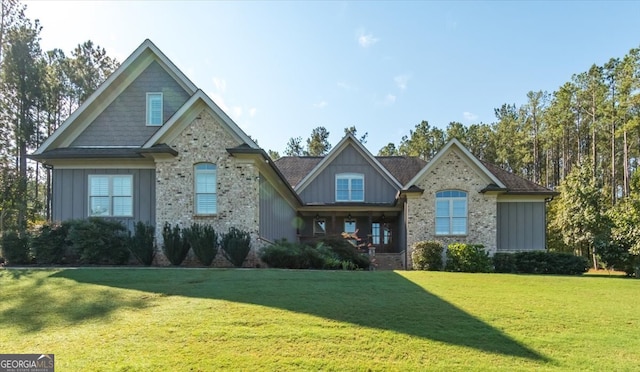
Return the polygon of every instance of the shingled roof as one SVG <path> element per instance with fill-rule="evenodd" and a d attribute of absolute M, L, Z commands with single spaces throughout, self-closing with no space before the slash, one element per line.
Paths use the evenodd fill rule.
<path fill-rule="evenodd" d="M 535 194 L 547 194 L 551 195 L 558 193 L 556 192 L 530 181 L 520 176 L 505 170 L 493 164 L 481 160 L 482 164 L 497 178 L 506 186 L 508 193 Z"/>
<path fill-rule="evenodd" d="M 427 163 L 427 162 L 417 157 L 401 156 L 377 156 L 375 157 L 400 184 L 404 185 L 412 179 Z M 284 176 L 289 183 L 293 188 L 316 167 L 323 157 L 304 157 L 289 156 L 277 159 L 274 163 Z M 505 185 L 508 193 L 533 194 L 555 194 L 555 192 L 532 182 L 492 164 L 482 161 L 480 162 L 497 178 Z"/>
<path fill-rule="evenodd" d="M 293 188 L 319 164 L 323 157 L 309 157 L 303 156 L 301 157 L 289 156 L 287 157 L 282 157 L 275 161 L 275 164 L 284 176 Z M 425 166 L 426 162 L 419 158 L 404 156 L 379 156 L 375 157 L 400 184 L 404 184 L 410 180 L 421 169 Z"/>

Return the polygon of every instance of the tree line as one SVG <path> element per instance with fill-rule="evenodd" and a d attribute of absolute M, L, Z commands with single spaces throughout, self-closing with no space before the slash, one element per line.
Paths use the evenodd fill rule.
<path fill-rule="evenodd" d="M 107 55 L 106 50 L 90 41 L 81 43 L 68 55 L 60 49 L 42 51 L 40 44 L 40 35 L 42 28 L 38 20 L 32 21 L 25 14 L 26 6 L 17 0 L 1 0 L 0 23 L 0 214 L 0 233 L 9 230 L 24 231 L 31 222 L 41 221 L 50 217 L 50 198 L 51 180 L 50 171 L 27 159 L 27 154 L 35 150 L 83 102 L 119 65 L 117 61 Z"/>

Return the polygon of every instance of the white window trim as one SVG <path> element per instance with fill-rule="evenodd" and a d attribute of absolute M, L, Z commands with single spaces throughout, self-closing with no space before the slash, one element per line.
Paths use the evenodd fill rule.
<path fill-rule="evenodd" d="M 434 222 L 434 235 L 439 236 L 467 236 L 469 232 L 469 228 L 468 224 L 469 218 L 469 209 L 468 192 L 461 190 L 449 189 L 451 190 L 441 190 L 437 192 L 435 197 Z M 465 233 L 452 233 L 453 225 L 453 200 L 465 200 Z M 449 205 L 449 231 L 445 233 L 439 233 L 437 230 L 437 204 L 438 200 L 447 200 Z M 463 197 L 442 197 L 438 198 L 437 194 L 444 191 L 456 191 L 464 193 L 466 195 Z"/>
<path fill-rule="evenodd" d="M 365 198 L 365 181 L 364 174 L 358 173 L 340 173 L 335 175 L 335 202 L 364 202 Z M 352 194 L 352 180 L 361 178 L 363 187 L 362 188 L 362 200 L 357 200 L 353 199 Z M 348 182 L 348 193 L 349 195 L 347 199 L 339 199 L 338 194 L 338 180 L 347 178 Z"/>
<path fill-rule="evenodd" d="M 217 214 L 217 205 L 218 207 L 217 198 L 218 194 L 217 192 L 218 172 L 218 168 L 215 163 L 205 162 L 197 163 L 193 166 L 194 171 L 193 184 L 193 209 L 194 215 L 199 216 L 213 216 Z M 197 193 L 197 182 L 198 174 L 214 174 L 216 182 L 214 186 L 215 188 L 213 193 Z M 216 196 L 215 211 L 212 213 L 204 213 L 198 211 L 197 196 L 200 194 L 212 194 Z M 198 165 L 212 165 L 216 168 L 212 170 L 197 170 Z"/>
<path fill-rule="evenodd" d="M 89 217 L 133 217 L 134 211 L 134 184 L 133 175 L 129 174 L 92 174 L 88 176 L 87 193 L 87 212 Z M 129 178 L 131 186 L 131 195 L 129 196 L 131 199 L 131 214 L 127 215 L 113 215 L 113 201 L 114 197 L 113 192 L 113 178 Z M 91 200 L 92 196 L 91 191 L 91 178 L 109 178 L 108 185 L 108 195 L 110 207 L 110 213 L 107 215 L 96 215 L 92 214 L 91 207 Z"/>
<path fill-rule="evenodd" d="M 146 95 L 146 125 L 149 126 L 161 126 L 163 122 L 163 93 L 161 92 L 147 92 Z M 151 112 L 150 107 L 150 100 L 152 96 L 159 96 L 160 100 L 160 123 L 151 123 L 150 120 L 150 116 Z"/>

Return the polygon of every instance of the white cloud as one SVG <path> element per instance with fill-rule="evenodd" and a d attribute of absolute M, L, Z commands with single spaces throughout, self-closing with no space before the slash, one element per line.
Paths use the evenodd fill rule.
<path fill-rule="evenodd" d="M 213 92 L 209 96 L 220 108 L 235 121 L 238 121 L 242 118 L 254 118 L 258 110 L 256 108 L 241 104 L 236 104 L 236 102 L 227 102 L 225 99 L 227 87 L 226 80 L 219 77 L 213 77 L 212 80 L 214 87 Z"/>
<path fill-rule="evenodd" d="M 397 97 L 395 95 L 391 94 L 387 94 L 384 99 L 383 102 L 384 105 L 391 105 L 395 103 Z"/>
<path fill-rule="evenodd" d="M 221 94 L 216 93 L 214 93 L 210 95 L 210 97 L 224 112 L 229 114 L 231 112 L 229 107 L 226 103 L 224 99 Z"/>
<path fill-rule="evenodd" d="M 218 92 L 223 93 L 226 91 L 226 80 L 222 79 L 218 77 L 213 77 L 213 82 Z"/>
<path fill-rule="evenodd" d="M 470 112 L 465 112 L 467 111 L 463 112 L 463 116 L 466 121 L 474 121 L 478 119 L 478 115 L 474 114 Z"/>
<path fill-rule="evenodd" d="M 379 41 L 379 39 L 375 37 L 370 33 L 365 33 L 365 31 L 361 29 L 358 33 L 358 37 L 357 38 L 359 45 L 365 48 L 369 47 L 375 44 Z"/>
<path fill-rule="evenodd" d="M 407 88 L 407 84 L 410 77 L 410 76 L 405 74 L 403 75 L 399 75 L 395 77 L 394 76 L 394 81 L 399 89 L 404 90 Z"/>
<path fill-rule="evenodd" d="M 325 101 L 323 100 L 319 102 L 313 104 L 313 107 L 322 109 L 323 108 L 327 106 L 329 104 Z"/>

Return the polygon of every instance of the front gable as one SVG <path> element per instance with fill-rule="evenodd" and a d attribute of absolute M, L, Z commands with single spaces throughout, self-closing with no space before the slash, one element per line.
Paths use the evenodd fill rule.
<path fill-rule="evenodd" d="M 152 79 L 159 76 L 164 80 L 172 81 L 169 97 L 171 101 L 166 110 L 170 111 L 184 95 L 190 96 L 196 92 L 197 88 L 148 38 L 128 57 L 86 101 L 82 103 L 52 135 L 35 151 L 33 155 L 40 155 L 53 149 L 75 146 L 95 146 L 96 141 L 90 134 L 116 133 L 107 129 L 99 123 L 112 118 L 116 120 L 115 125 L 122 125 L 116 121 L 123 116 L 115 112 L 122 106 L 122 102 L 117 102 L 132 84 L 145 74 Z M 129 140 L 124 142 L 101 144 L 97 146 L 126 147 Z M 155 83 L 143 80 L 137 83 L 141 87 L 147 85 L 154 85 Z M 82 134 L 90 127 L 92 127 L 87 135 Z M 122 139 L 120 131 L 115 137 Z M 143 104 L 141 109 L 145 111 L 145 104 Z M 114 125 L 112 120 L 108 126 Z M 142 142 L 138 140 L 138 145 Z"/>
<path fill-rule="evenodd" d="M 506 185 L 491 172 L 487 168 L 487 167 L 474 156 L 456 139 L 452 139 L 438 152 L 434 158 L 403 187 L 403 190 L 407 190 L 413 186 L 421 187 L 420 184 L 427 182 L 426 179 L 433 179 L 439 177 L 434 177 L 434 168 L 437 168 L 444 159 L 456 165 L 457 171 L 472 172 L 484 182 L 483 186 L 476 191 L 480 192 L 486 189 L 488 185 L 494 185 L 500 189 L 504 189 Z M 452 162 L 452 156 L 456 157 L 458 160 Z"/>
<path fill-rule="evenodd" d="M 159 127 L 146 125 L 146 94 L 152 92 L 163 93 L 163 121 L 167 121 L 188 99 L 190 95 L 155 59 L 129 86 L 125 88 L 119 96 L 108 105 L 70 145 L 72 147 L 95 146 L 140 146 L 146 141 L 157 131 Z"/>
<path fill-rule="evenodd" d="M 347 135 L 325 158 L 321 160 L 313 170 L 296 186 L 296 190 L 305 204 L 324 205 L 346 202 L 384 204 L 393 203 L 400 185 L 378 161 L 351 135 Z M 363 200 L 350 201 L 338 198 L 336 194 L 336 177 L 351 177 L 362 178 L 364 188 Z"/>

